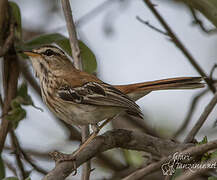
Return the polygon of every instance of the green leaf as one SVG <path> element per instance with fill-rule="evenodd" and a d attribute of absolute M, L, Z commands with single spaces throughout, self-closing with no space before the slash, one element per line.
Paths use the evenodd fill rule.
<path fill-rule="evenodd" d="M 93 73 L 96 72 L 97 68 L 97 63 L 96 58 L 92 51 L 81 41 L 79 41 L 79 45 L 81 53 L 82 65 L 84 71 L 89 73 Z"/>
<path fill-rule="evenodd" d="M 143 159 L 140 153 L 136 151 L 128 150 L 124 149 L 124 156 L 128 164 L 130 164 L 130 165 L 138 167 L 139 166 L 143 163 Z"/>
<path fill-rule="evenodd" d="M 17 96 L 12 102 L 13 102 L 11 106 L 15 106 L 16 104 L 16 103 L 24 105 L 30 105 L 37 109 L 40 109 L 38 110 L 43 111 L 42 109 L 34 105 L 33 101 L 31 97 L 28 93 L 28 90 L 27 83 L 23 82 L 18 89 Z"/>
<path fill-rule="evenodd" d="M 217 177 L 211 176 L 207 178 L 209 179 L 207 180 L 217 180 Z"/>
<path fill-rule="evenodd" d="M 53 33 L 55 34 L 48 34 L 42 35 L 31 40 L 27 42 L 22 45 L 22 49 L 29 50 L 30 50 L 33 48 L 39 47 L 43 45 L 50 44 L 54 43 L 61 47 L 68 55 L 72 56 L 71 51 L 71 49 L 69 39 L 62 35 L 58 33 Z M 81 56 L 82 60 L 83 70 L 89 73 L 93 73 L 96 72 L 97 67 L 97 63 L 96 58 L 93 52 L 81 41 L 79 41 L 79 47 L 81 52 Z"/>
<path fill-rule="evenodd" d="M 217 27 L 217 1 L 215 0 L 190 0 L 192 1 L 185 0 L 185 2 L 189 4 L 192 7 L 198 10 L 208 19 Z"/>
<path fill-rule="evenodd" d="M 203 140 L 197 143 L 197 145 L 199 145 L 206 144 L 208 141 L 207 136 L 204 136 Z"/>
<path fill-rule="evenodd" d="M 29 177 L 24 180 L 31 180 L 31 178 Z"/>
<path fill-rule="evenodd" d="M 13 17 L 15 21 L 16 25 L 15 32 L 15 37 L 20 40 L 22 39 L 22 31 L 21 18 L 21 14 L 19 6 L 14 2 L 9 2 L 9 5 L 12 11 Z"/>
<path fill-rule="evenodd" d="M 4 162 L 1 156 L 0 157 L 0 179 L 3 179 L 5 176 L 5 169 Z"/>
<path fill-rule="evenodd" d="M 8 178 L 4 178 L 3 180 L 20 180 L 16 177 L 6 177 Z"/>
<path fill-rule="evenodd" d="M 212 159 L 217 158 L 217 150 L 215 151 L 210 154 L 210 158 Z"/>
<path fill-rule="evenodd" d="M 183 171 L 183 169 L 176 169 L 174 174 L 173 175 L 171 180 L 175 180 L 178 176 L 182 175 Z"/>
<path fill-rule="evenodd" d="M 7 120 L 11 121 L 13 125 L 13 127 L 16 129 L 17 128 L 20 121 L 26 117 L 26 111 L 20 106 L 19 106 L 15 108 L 10 111 L 9 112 L 7 116 L 6 115 Z"/>
<path fill-rule="evenodd" d="M 23 82 L 18 89 L 17 94 L 19 96 L 24 97 L 28 96 L 28 94 L 27 83 Z"/>
<path fill-rule="evenodd" d="M 66 37 L 58 33 L 53 33 L 55 34 L 47 34 L 41 35 L 32 39 L 33 40 L 30 40 L 25 43 L 24 42 L 24 46 L 28 49 L 36 48 L 41 46 L 44 45 L 48 44 L 57 43 L 60 41 L 62 41 L 68 38 L 66 38 Z"/>

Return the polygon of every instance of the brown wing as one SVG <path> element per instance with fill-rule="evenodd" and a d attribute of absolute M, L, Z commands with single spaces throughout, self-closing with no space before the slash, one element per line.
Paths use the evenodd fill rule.
<path fill-rule="evenodd" d="M 72 87 L 69 85 L 64 85 L 59 88 L 58 93 L 59 97 L 64 100 L 73 102 L 81 104 L 85 104 L 101 106 L 105 106 L 120 107 L 126 110 L 129 114 L 134 115 L 141 117 L 142 117 L 142 114 L 140 110 L 138 105 L 126 95 L 122 93 L 122 92 L 108 84 L 104 83 L 99 80 L 99 82 L 89 82 L 85 83 L 81 86 L 77 87 Z"/>

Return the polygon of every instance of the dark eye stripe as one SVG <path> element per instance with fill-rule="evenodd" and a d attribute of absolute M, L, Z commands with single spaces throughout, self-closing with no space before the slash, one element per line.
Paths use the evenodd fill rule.
<path fill-rule="evenodd" d="M 48 49 L 44 52 L 42 53 L 47 56 L 51 56 L 55 54 L 58 54 L 56 53 L 50 49 Z"/>

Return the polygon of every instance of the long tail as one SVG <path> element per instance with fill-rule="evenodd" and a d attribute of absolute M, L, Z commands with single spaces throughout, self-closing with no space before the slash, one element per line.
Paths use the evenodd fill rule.
<path fill-rule="evenodd" d="M 193 89 L 205 87 L 201 77 L 179 77 L 177 78 L 172 78 L 146 82 L 133 84 L 126 85 L 122 85 L 114 86 L 118 89 L 124 93 L 128 95 L 133 99 L 136 100 L 151 92 L 152 91 L 159 90 L 178 89 Z"/>

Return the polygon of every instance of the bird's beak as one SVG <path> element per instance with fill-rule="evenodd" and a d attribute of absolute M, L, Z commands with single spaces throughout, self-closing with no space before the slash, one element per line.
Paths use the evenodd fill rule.
<path fill-rule="evenodd" d="M 30 51 L 23 51 L 24 54 L 30 57 L 36 57 L 40 56 L 40 54 Z"/>

